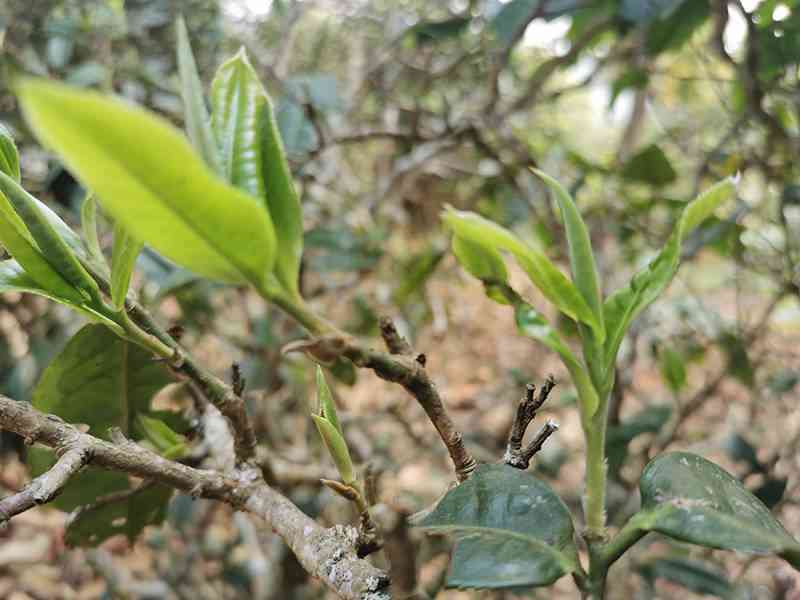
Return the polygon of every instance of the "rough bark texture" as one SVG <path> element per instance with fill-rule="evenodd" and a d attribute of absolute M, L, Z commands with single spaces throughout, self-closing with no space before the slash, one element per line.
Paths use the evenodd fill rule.
<path fill-rule="evenodd" d="M 168 485 L 192 495 L 226 502 L 238 510 L 245 510 L 263 519 L 289 546 L 307 571 L 317 577 L 341 597 L 350 600 L 388 600 L 391 596 L 388 576 L 367 561 L 357 558 L 355 544 L 357 533 L 354 527 L 338 526 L 325 529 L 303 513 L 285 497 L 264 483 L 258 468 L 247 466 L 227 473 L 190 467 L 164 458 L 128 440 L 113 435 L 116 441 L 108 442 L 82 432 L 55 416 L 40 413 L 27 404 L 0 395 L 0 429 L 15 432 L 31 443 L 40 443 L 54 449 L 61 457 L 54 469 L 33 481 L 25 490 L 2 501 L 9 511 L 26 504 L 32 506 L 48 499 L 63 486 L 66 481 L 86 463 Z"/>

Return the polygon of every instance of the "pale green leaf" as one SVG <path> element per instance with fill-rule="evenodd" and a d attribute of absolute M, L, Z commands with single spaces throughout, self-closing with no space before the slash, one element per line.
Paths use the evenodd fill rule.
<path fill-rule="evenodd" d="M 124 305 L 136 259 L 143 246 L 141 242 L 133 238 L 118 222 L 114 229 L 114 237 L 112 253 L 111 284 L 111 294 L 113 306 L 118 310 L 124 307 Z"/>
<path fill-rule="evenodd" d="M 193 146 L 211 169 L 219 175 L 223 174 L 221 159 L 219 149 L 211 127 L 210 120 L 204 97 L 202 84 L 198 73 L 185 22 L 182 16 L 179 16 L 176 24 L 177 44 L 177 59 L 181 84 L 181 94 L 184 106 L 184 115 L 186 132 Z"/>
<path fill-rule="evenodd" d="M 318 414 L 329 422 L 341 433 L 343 433 L 339 420 L 334 400 L 321 368 L 318 364 L 316 367 L 316 382 L 318 402 Z"/>
<path fill-rule="evenodd" d="M 0 123 L 0 172 L 7 174 L 18 183 L 21 181 L 19 161 L 19 155 L 15 143 L 11 134 L 5 126 Z"/>
<path fill-rule="evenodd" d="M 356 481 L 355 472 L 346 442 L 343 436 L 335 425 L 321 416 L 311 414 L 326 447 L 334 462 L 340 475 L 342 482 L 348 485 L 352 485 Z"/>
<path fill-rule="evenodd" d="M 559 205 L 566 232 L 572 273 L 573 282 L 596 317 L 601 329 L 601 334 L 597 336 L 600 344 L 604 341 L 605 334 L 603 322 L 602 305 L 600 285 L 590 238 L 585 224 L 573 200 L 567 190 L 557 181 L 542 171 L 534 169 L 534 173 L 540 177 L 548 186 L 553 193 Z"/>
<path fill-rule="evenodd" d="M 484 281 L 507 283 L 508 275 L 503 258 L 495 248 L 470 241 L 455 234 L 452 240 L 452 250 L 462 267 L 475 277 Z"/>
<path fill-rule="evenodd" d="M 9 201 L 31 235 L 45 259 L 68 282 L 76 289 L 85 292 L 86 299 L 96 299 L 100 297 L 99 287 L 81 264 L 72 249 L 62 237 L 53 225 L 48 217 L 41 209 L 41 203 L 27 192 L 11 178 L 0 171 L 0 190 Z"/>
<path fill-rule="evenodd" d="M 106 261 L 102 251 L 97 232 L 97 203 L 92 194 L 88 192 L 81 206 L 81 228 L 86 241 L 89 255 L 97 265 L 105 265 Z"/>
<path fill-rule="evenodd" d="M 473 243 L 511 253 L 543 295 L 565 314 L 574 320 L 585 323 L 590 326 L 599 339 L 603 338 L 603 326 L 573 283 L 541 252 L 524 243 L 506 229 L 474 213 L 454 210 L 450 208 L 443 215 L 443 219 L 456 235 Z"/>
<path fill-rule="evenodd" d="M 664 248 L 645 268 L 636 273 L 629 283 L 606 299 L 603 308 L 607 333 L 604 351 L 604 365 L 608 370 L 613 365 L 621 342 L 632 321 L 664 291 L 677 271 L 680 259 L 681 246 L 684 239 L 694 228 L 713 213 L 716 208 L 735 193 L 736 183 L 730 178 L 716 184 L 701 194 L 685 208 Z"/>
<path fill-rule="evenodd" d="M 98 196 L 105 209 L 132 234 L 183 266 L 209 278 L 238 283 L 247 281 L 261 287 L 275 262 L 275 236 L 269 215 L 244 193 L 218 179 L 203 163 L 183 136 L 165 120 L 126 102 L 99 94 L 37 79 L 27 78 L 19 81 L 16 88 L 26 117 L 40 140 L 55 150 L 75 175 Z"/>
<path fill-rule="evenodd" d="M 274 275 L 276 282 L 293 296 L 297 296 L 298 276 L 303 244 L 303 228 L 301 208 L 291 175 L 274 115 L 272 104 L 243 49 L 219 68 L 212 83 L 212 122 L 221 152 L 224 172 L 231 182 L 262 201 L 269 212 L 275 227 L 278 247 Z"/>

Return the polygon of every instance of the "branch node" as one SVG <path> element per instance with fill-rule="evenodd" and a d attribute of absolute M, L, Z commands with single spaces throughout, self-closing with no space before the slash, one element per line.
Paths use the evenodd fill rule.
<path fill-rule="evenodd" d="M 556 431 L 558 426 L 554 421 L 549 420 L 536 436 L 533 441 L 523 449 L 522 442 L 528 428 L 555 385 L 555 381 L 552 375 L 548 375 L 537 396 L 535 386 L 530 383 L 526 385 L 525 395 L 519 403 L 509 435 L 507 446 L 503 459 L 504 463 L 519 469 L 527 469 L 533 456 L 540 450 L 546 439 Z"/>
<path fill-rule="evenodd" d="M 240 364 L 234 361 L 231 366 L 231 383 L 233 391 L 236 396 L 241 398 L 246 386 L 246 379 L 242 375 Z"/>
<path fill-rule="evenodd" d="M 405 355 L 411 355 L 413 351 L 411 346 L 407 340 L 399 334 L 392 319 L 387 316 L 382 316 L 379 323 L 381 335 L 390 354 Z M 424 357 L 422 363 L 424 367 Z"/>

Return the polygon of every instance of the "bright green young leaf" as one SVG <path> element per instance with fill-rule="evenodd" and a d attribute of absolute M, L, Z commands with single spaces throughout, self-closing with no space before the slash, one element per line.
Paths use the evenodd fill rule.
<path fill-rule="evenodd" d="M 659 352 L 659 360 L 662 377 L 666 382 L 673 393 L 678 393 L 686 386 L 687 380 L 686 365 L 685 367 L 686 357 L 674 348 L 666 347 Z"/>
<path fill-rule="evenodd" d="M 211 95 L 213 108 L 212 123 L 220 147 L 224 172 L 232 183 L 264 202 L 274 224 L 278 248 L 274 274 L 278 284 L 293 295 L 297 295 L 299 266 L 302 253 L 303 235 L 302 215 L 299 200 L 294 186 L 270 100 L 243 49 L 220 67 L 212 83 Z"/>
<path fill-rule="evenodd" d="M 647 266 L 635 274 L 628 285 L 618 290 L 605 300 L 603 309 L 607 334 L 604 352 L 604 362 L 607 369 L 613 365 L 621 342 L 632 321 L 661 294 L 671 281 L 679 265 L 682 242 L 687 234 L 706 218 L 735 192 L 736 184 L 729 178 L 716 184 L 701 194 L 685 208 L 664 248 Z"/>
<path fill-rule="evenodd" d="M 48 217 L 41 209 L 41 203 L 35 198 L 29 194 L 11 178 L 0 172 L 0 193 L 4 194 L 30 233 L 45 259 L 57 270 L 59 274 L 75 288 L 84 292 L 87 299 L 96 299 L 100 297 L 99 287 L 81 264 L 73 251 L 53 225 Z"/>
<path fill-rule="evenodd" d="M 169 425 L 162 420 L 145 414 L 136 415 L 135 428 L 142 439 L 148 441 L 158 453 L 167 458 L 173 460 L 180 458 L 186 453 L 187 449 L 185 436 L 175 432 Z"/>
<path fill-rule="evenodd" d="M 484 281 L 508 283 L 508 275 L 503 258 L 495 248 L 470 241 L 455 234 L 452 239 L 452 250 L 462 267 L 475 277 Z"/>
<path fill-rule="evenodd" d="M 184 113 L 186 133 L 192 144 L 198 153 L 212 170 L 219 175 L 223 174 L 221 159 L 219 149 L 211 127 L 210 119 L 203 94 L 203 89 L 197 69 L 185 22 L 181 15 L 176 22 L 177 46 L 177 59 L 181 84 L 181 94 L 184 106 Z"/>
<path fill-rule="evenodd" d="M 12 136 L 6 127 L 0 123 L 0 172 L 4 173 L 9 176 L 19 184 L 21 179 L 18 152 Z"/>
<path fill-rule="evenodd" d="M 136 259 L 143 246 L 141 242 L 133 238 L 118 222 L 114 229 L 114 237 L 112 253 L 111 284 L 111 294 L 113 306 L 118 310 L 124 307 L 124 305 Z"/>
<path fill-rule="evenodd" d="M 574 320 L 583 322 L 591 327 L 597 337 L 602 340 L 604 336 L 602 323 L 598 319 L 573 283 L 541 252 L 525 244 L 510 232 L 502 227 L 474 213 L 454 210 L 450 207 L 441 217 L 457 236 L 473 243 L 499 250 L 510 252 L 542 293 L 546 297 L 565 314 Z"/>
<path fill-rule="evenodd" d="M 430 512 L 414 519 L 414 524 L 430 533 L 454 534 L 456 541 L 447 582 L 448 586 L 467 588 L 510 588 L 548 585 L 577 568 L 577 552 L 573 539 L 573 526 L 568 509 L 548 485 L 526 472 L 504 465 L 479 465 L 468 480 L 448 492 Z"/>
<path fill-rule="evenodd" d="M 336 428 L 339 433 L 343 434 L 333 397 L 325 378 L 321 368 L 318 364 L 316 367 L 316 382 L 318 402 L 318 414 Z"/>
<path fill-rule="evenodd" d="M 24 271 L 17 261 L 13 260 L 0 261 L 0 294 L 8 292 L 31 293 L 36 294 L 66 305 L 82 314 L 91 320 L 100 323 L 110 328 L 119 334 L 123 334 L 123 330 L 113 321 L 84 304 L 71 298 L 66 298 L 58 295 L 51 290 L 41 287 L 29 274 Z"/>
<path fill-rule="evenodd" d="M 534 169 L 533 172 L 543 180 L 554 194 L 559 204 L 567 238 L 573 282 L 594 314 L 599 324 L 602 333 L 598 335 L 599 343 L 604 342 L 605 334 L 603 320 L 601 294 L 599 280 L 589 234 L 585 224 L 573 200 L 567 190 L 557 181 L 542 171 Z"/>
<path fill-rule="evenodd" d="M 134 235 L 178 263 L 206 277 L 236 283 L 247 281 L 261 287 L 275 262 L 275 236 L 269 215 L 245 194 L 219 180 L 200 160 L 184 137 L 166 121 L 136 106 L 92 92 L 28 77 L 19 81 L 16 88 L 26 117 L 40 140 L 58 152 L 61 158 L 86 186 L 96 192 L 107 211 Z"/>
<path fill-rule="evenodd" d="M 779 555 L 800 570 L 800 545 L 780 524 L 762 502 L 752 495 L 737 479 L 715 464 L 697 455 L 684 452 L 673 452 L 657 456 L 646 466 L 640 481 L 642 509 L 631 519 L 642 531 L 655 531 L 673 538 L 702 546 L 748 553 Z"/>
<path fill-rule="evenodd" d="M 130 542 L 134 541 L 146 526 L 160 524 L 166 516 L 168 503 L 173 493 L 173 489 L 162 485 L 144 484 L 135 490 L 113 495 L 104 494 L 93 504 L 82 507 L 69 518 L 64 537 L 65 543 L 70 547 L 94 547 L 115 535 L 125 535 Z"/>
<path fill-rule="evenodd" d="M 340 475 L 342 482 L 348 485 L 351 485 L 356 482 L 355 471 L 346 442 L 340 432 L 335 425 L 321 416 L 311 414 L 314 421 L 326 447 L 334 462 Z"/>
<path fill-rule="evenodd" d="M 5 195 L 0 190 L 0 242 L 24 269 L 27 274 L 36 283 L 36 287 L 56 297 L 64 299 L 73 304 L 83 304 L 88 298 L 63 278 L 59 273 L 44 257 L 39 247 Z"/>
<path fill-rule="evenodd" d="M 88 193 L 83 202 L 81 208 L 81 228 L 87 244 L 88 254 L 91 259 L 98 265 L 106 266 L 106 261 L 101 248 L 97 231 L 97 203 L 92 194 Z"/>
<path fill-rule="evenodd" d="M 152 396 L 171 380 L 163 365 L 155 361 L 149 353 L 116 335 L 105 326 L 91 324 L 83 327 L 44 371 L 32 395 L 32 406 L 45 413 L 54 414 L 71 423 L 82 423 L 88 425 L 91 434 L 107 439 L 109 427 L 119 427 L 123 433 L 135 438 L 133 426 L 137 415 L 148 411 Z M 122 475 L 122 485 L 118 474 L 90 468 L 92 475 L 71 480 L 64 493 L 55 500 L 55 506 L 63 510 L 71 510 L 88 498 L 128 487 L 128 478 Z M 38 475 L 52 463 L 52 452 L 43 451 L 31 459 L 32 474 Z"/>

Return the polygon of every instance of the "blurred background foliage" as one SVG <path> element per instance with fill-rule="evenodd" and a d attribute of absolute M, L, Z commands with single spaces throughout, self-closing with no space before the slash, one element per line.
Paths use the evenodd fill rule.
<path fill-rule="evenodd" d="M 608 292 L 618 286 L 660 246 L 683 205 L 712 181 L 737 173 L 741 180 L 739 199 L 694 233 L 683 250 L 686 266 L 666 297 L 638 320 L 621 356 L 608 442 L 611 524 L 619 524 L 636 506 L 635 481 L 648 458 L 671 446 L 712 455 L 737 474 L 796 534 L 800 532 L 800 417 L 800 165 L 800 4 L 795 0 L 302 0 L 5 0 L 0 6 L 0 45 L 4 70 L 17 69 L 123 95 L 183 124 L 174 52 L 174 21 L 184 14 L 201 75 L 207 83 L 222 60 L 243 45 L 275 102 L 277 118 L 302 197 L 306 232 L 302 285 L 305 295 L 353 334 L 376 336 L 378 315 L 391 314 L 422 351 L 476 455 L 496 461 L 524 383 L 562 372 L 553 356 L 517 336 L 510 313 L 490 303 L 451 258 L 437 215 L 446 204 L 481 212 L 565 262 L 564 241 L 555 206 L 527 167 L 539 166 L 568 185 L 589 225 Z M 0 533 L 0 595 L 4 597 L 191 597 L 318 598 L 322 592 L 301 571 L 276 538 L 226 509 L 178 496 L 171 504 L 166 528 L 152 530 L 133 548 L 111 541 L 89 552 L 58 553 L 64 516 L 53 512 Z M 307 419 L 312 371 L 306 361 L 281 356 L 281 346 L 302 334 L 293 323 L 246 292 L 201 281 L 147 249 L 139 258 L 136 290 L 166 324 L 183 326 L 185 343 L 221 373 L 238 360 L 248 381 L 249 399 L 279 486 L 312 515 L 330 523 L 349 521 L 348 507 L 317 483 L 330 470 Z M 429 504 L 449 483 L 449 466 L 420 410 L 401 392 L 364 375 L 336 391 L 355 458 L 375 470 L 397 593 L 444 598 L 505 596 L 441 591 L 448 543 L 407 531 L 403 517 Z M 799 598 L 800 583 L 773 559 L 742 560 L 650 536 L 613 569 L 610 597 Z M 42 369 L 80 325 L 72 314 L 37 297 L 0 297 L 0 392 L 26 400 Z M 25 186 L 76 225 L 83 191 L 55 159 L 34 142 L 8 89 L 0 87 L 0 118 L 19 140 Z M 573 392 L 564 384 L 549 410 L 563 425 L 535 466 L 578 510 L 580 494 L 580 439 Z M 17 487 L 25 473 L 6 467 L 0 486 Z M 22 445 L 6 436 L 7 464 Z"/>

